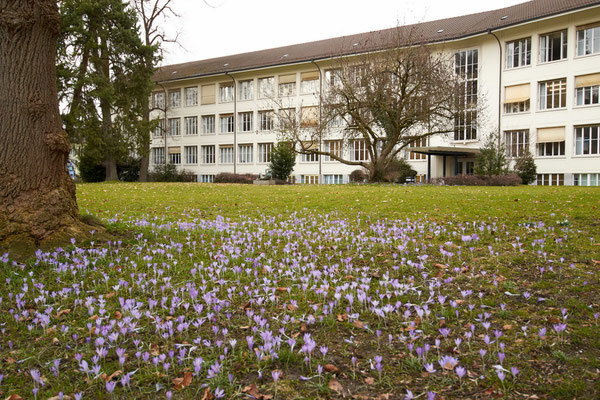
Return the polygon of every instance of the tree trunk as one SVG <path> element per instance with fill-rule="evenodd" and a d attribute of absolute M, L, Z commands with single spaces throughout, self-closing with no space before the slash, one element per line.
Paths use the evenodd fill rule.
<path fill-rule="evenodd" d="M 9 249 L 13 254 L 27 252 L 44 242 L 81 235 L 84 225 L 80 222 L 75 192 L 75 186 L 66 169 L 69 150 L 69 141 L 62 127 L 58 106 L 55 63 L 56 45 L 60 27 L 56 0 L 0 0 L 0 136 L 0 247 Z"/>

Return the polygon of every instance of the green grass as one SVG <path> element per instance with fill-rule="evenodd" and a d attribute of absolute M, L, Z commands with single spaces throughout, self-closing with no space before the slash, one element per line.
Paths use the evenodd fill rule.
<path fill-rule="evenodd" d="M 426 399 L 425 391 L 436 391 L 439 398 L 485 397 L 600 398 L 597 380 L 600 329 L 595 315 L 600 307 L 600 218 L 600 191 L 596 188 L 562 187 L 481 188 L 389 185 L 283 186 L 106 183 L 77 185 L 80 212 L 89 220 L 102 220 L 112 232 L 123 233 L 120 242 L 99 243 L 95 240 L 69 245 L 24 264 L 0 261 L 0 275 L 5 291 L 0 296 L 0 349 L 1 399 L 16 394 L 29 399 L 37 385 L 39 398 L 82 393 L 84 398 L 166 398 L 202 399 L 207 386 L 212 394 L 222 388 L 227 399 L 246 399 L 252 383 L 260 394 L 276 395 L 272 372 L 277 369 L 284 373 L 277 384 L 277 399 L 313 399 L 342 398 L 331 387 L 333 377 L 343 386 L 344 397 L 390 395 L 402 399 L 408 390 Z M 269 332 L 282 338 L 277 356 L 257 357 L 254 353 L 263 343 L 260 335 Z M 131 373 L 132 387 L 117 387 L 110 396 L 100 375 L 115 372 Z M 500 341 L 505 347 L 504 368 L 519 367 L 520 374 L 501 383 L 492 367 L 499 363 Z M 443 355 L 456 356 L 468 374 L 459 380 L 454 371 L 443 369 L 436 361 Z M 188 387 L 178 388 L 174 380 L 195 369 L 192 362 L 198 356 L 205 362 Z M 101 347 L 108 353 L 97 360 L 101 373 L 83 373 L 78 357 L 91 364 Z M 308 363 L 300 350 L 307 332 L 318 344 Z M 426 359 L 437 371 L 427 375 L 415 349 L 430 346 Z M 134 331 L 108 339 L 125 322 L 136 321 Z M 397 312 L 378 316 L 375 308 L 400 304 Z M 34 383 L 29 371 L 36 369 L 43 375 L 44 386 Z M 217 361 L 221 368 L 214 378 L 207 378 L 208 368 Z M 384 357 L 381 378 L 373 363 L 376 356 Z M 316 372 L 327 363 L 335 365 L 340 372 Z M 479 240 L 463 243 L 461 235 L 477 233 Z M 566 321 L 568 330 L 557 335 L 555 325 Z M 416 307 L 426 305 L 429 313 L 418 318 Z M 177 326 L 185 321 L 199 324 L 179 331 Z M 359 289 L 364 291 L 369 301 L 359 304 Z M 116 349 L 124 349 L 127 358 L 119 361 Z M 255 337 L 252 351 L 246 343 L 247 335 Z M 476 328 L 474 337 L 467 337 L 472 323 Z M 292 337 L 297 341 L 293 351 L 287 341 Z M 60 360 L 59 372 L 52 370 L 54 361 Z M 537 335 L 541 328 L 548 330 L 544 339 Z M 441 328 L 449 328 L 449 337 L 443 338 Z M 182 359 L 176 358 L 183 347 L 187 351 Z M 484 344 L 486 333 L 495 343 Z M 354 294 L 352 307 L 345 294 Z M 483 361 L 478 350 L 487 350 Z M 318 347 L 328 346 L 324 356 Z"/>

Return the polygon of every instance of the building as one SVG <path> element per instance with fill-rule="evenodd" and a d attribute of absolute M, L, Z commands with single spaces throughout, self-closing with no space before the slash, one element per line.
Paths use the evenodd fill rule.
<path fill-rule="evenodd" d="M 433 136 L 414 145 L 405 156 L 417 171 L 419 180 L 472 172 L 476 154 L 490 132 L 498 132 L 509 157 L 517 157 L 526 147 L 534 154 L 538 172 L 537 185 L 600 185 L 600 1 L 584 0 L 534 0 L 507 8 L 402 27 L 418 32 L 421 39 L 437 50 L 454 53 L 457 67 L 467 71 L 470 87 L 476 88 L 476 96 L 486 103 L 485 113 L 457 124 L 453 133 L 446 136 Z M 151 146 L 151 166 L 169 161 L 195 173 L 199 182 L 211 182 L 218 172 L 264 173 L 268 167 L 269 154 L 278 136 L 273 129 L 275 111 L 271 96 L 283 98 L 293 107 L 319 107 L 318 92 L 334 59 L 381 50 L 374 39 L 385 30 L 163 67 L 155 75 L 156 85 L 152 98 L 155 108 L 151 116 L 162 120 L 154 133 Z M 349 174 L 356 168 L 329 160 L 325 157 L 299 155 L 294 172 L 297 183 L 347 183 Z M 358 142 L 350 150 L 355 158 L 365 156 Z"/>

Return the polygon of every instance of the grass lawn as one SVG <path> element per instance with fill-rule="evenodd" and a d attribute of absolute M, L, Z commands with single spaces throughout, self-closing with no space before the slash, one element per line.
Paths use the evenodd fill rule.
<path fill-rule="evenodd" d="M 100 218 L 119 239 L 105 243 L 92 240 L 41 253 L 25 265 L 0 256 L 0 276 L 5 288 L 0 295 L 0 398 L 19 399 L 77 398 L 272 399 L 493 399 L 600 399 L 600 188 L 556 187 L 477 188 L 417 186 L 259 186 L 196 184 L 78 184 L 79 211 Z"/>

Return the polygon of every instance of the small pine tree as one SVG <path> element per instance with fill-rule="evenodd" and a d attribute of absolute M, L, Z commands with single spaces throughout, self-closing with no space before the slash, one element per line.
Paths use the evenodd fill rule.
<path fill-rule="evenodd" d="M 271 161 L 269 166 L 272 177 L 276 179 L 287 180 L 293 170 L 295 164 L 296 154 L 293 148 L 289 142 L 278 142 L 271 153 Z"/>
<path fill-rule="evenodd" d="M 533 183 L 537 177 L 537 170 L 535 162 L 533 156 L 527 148 L 520 157 L 516 161 L 515 167 L 515 171 L 520 178 L 522 179 L 522 183 L 526 185 Z"/>
<path fill-rule="evenodd" d="M 475 174 L 485 176 L 503 175 L 508 173 L 507 162 L 503 146 L 498 146 L 497 142 L 498 134 L 491 134 L 484 146 L 481 148 L 480 153 L 476 160 L 474 168 Z"/>

